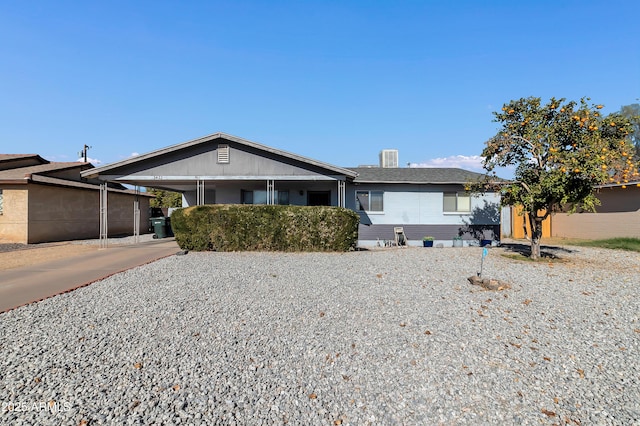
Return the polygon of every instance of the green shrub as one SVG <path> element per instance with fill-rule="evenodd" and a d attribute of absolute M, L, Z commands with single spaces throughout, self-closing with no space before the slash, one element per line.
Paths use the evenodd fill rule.
<path fill-rule="evenodd" d="M 217 251 L 347 251 L 354 248 L 357 242 L 359 217 L 355 212 L 344 208 L 319 206 L 315 207 L 267 205 L 220 205 L 193 206 L 172 212 L 171 222 L 177 243 L 183 250 L 204 251 L 208 250 Z"/>

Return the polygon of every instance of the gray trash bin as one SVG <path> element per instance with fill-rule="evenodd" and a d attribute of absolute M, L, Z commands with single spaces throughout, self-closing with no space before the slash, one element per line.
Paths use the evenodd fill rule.
<path fill-rule="evenodd" d="M 161 239 L 167 237 L 166 230 L 166 222 L 167 218 L 163 217 L 157 217 L 149 219 L 151 223 L 154 234 L 153 238 L 157 239 Z"/>
<path fill-rule="evenodd" d="M 174 237 L 174 234 L 172 230 L 171 223 L 171 219 L 170 217 L 166 217 L 165 229 L 165 233 L 166 237 Z"/>

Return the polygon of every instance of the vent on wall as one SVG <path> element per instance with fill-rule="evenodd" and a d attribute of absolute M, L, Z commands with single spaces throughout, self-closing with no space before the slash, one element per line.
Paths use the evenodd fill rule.
<path fill-rule="evenodd" d="M 223 144 L 219 144 L 217 150 L 217 162 L 223 164 L 227 164 L 230 162 L 230 158 L 229 145 Z"/>
<path fill-rule="evenodd" d="M 380 167 L 385 168 L 398 168 L 398 150 L 390 149 L 385 149 L 380 152 Z"/>

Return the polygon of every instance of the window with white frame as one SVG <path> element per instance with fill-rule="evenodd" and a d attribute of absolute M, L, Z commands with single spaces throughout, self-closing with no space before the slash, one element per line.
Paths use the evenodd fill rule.
<path fill-rule="evenodd" d="M 356 208 L 358 211 L 375 212 L 384 212 L 384 191 L 356 191 Z"/>
<path fill-rule="evenodd" d="M 241 190 L 241 204 L 267 204 L 267 190 Z M 289 191 L 275 191 L 275 200 L 277 204 L 282 205 L 289 205 Z"/>
<path fill-rule="evenodd" d="M 443 211 L 446 213 L 470 213 L 471 209 L 471 197 L 469 194 L 462 192 L 445 192 L 443 195 Z"/>

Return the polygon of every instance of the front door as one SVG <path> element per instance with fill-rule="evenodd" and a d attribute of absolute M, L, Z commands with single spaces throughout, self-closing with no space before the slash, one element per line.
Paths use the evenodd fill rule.
<path fill-rule="evenodd" d="M 308 198 L 307 203 L 308 206 L 331 206 L 330 199 L 331 191 L 307 191 Z"/>

